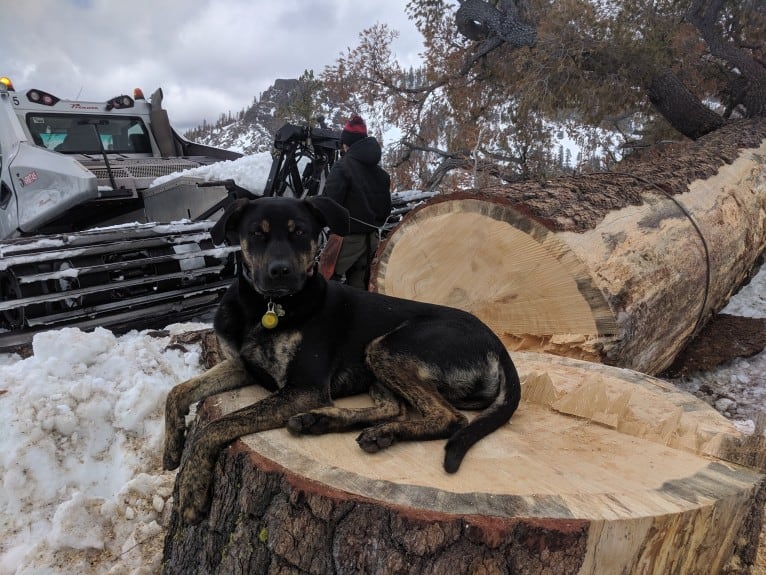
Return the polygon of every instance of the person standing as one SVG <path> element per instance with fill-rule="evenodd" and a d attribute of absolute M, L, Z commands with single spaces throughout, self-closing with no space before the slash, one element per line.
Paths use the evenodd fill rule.
<path fill-rule="evenodd" d="M 379 165 L 382 155 L 381 146 L 374 137 L 368 136 L 366 124 L 359 115 L 354 115 L 345 125 L 341 134 L 342 156 L 333 166 L 325 184 L 324 193 L 346 208 L 351 216 L 350 233 L 344 236 L 342 246 L 336 262 L 333 279 L 340 280 L 345 274 L 346 284 L 366 290 L 369 282 L 371 260 L 378 246 L 380 230 L 385 223 L 391 212 L 390 175 Z"/>

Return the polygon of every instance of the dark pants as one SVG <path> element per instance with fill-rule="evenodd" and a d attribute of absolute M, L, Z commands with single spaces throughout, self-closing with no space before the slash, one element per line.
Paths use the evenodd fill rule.
<path fill-rule="evenodd" d="M 333 279 L 341 279 L 345 275 L 347 285 L 363 289 L 367 289 L 369 281 L 370 263 L 378 245 L 378 234 L 374 232 L 369 234 L 352 234 L 344 237 L 342 247 L 336 263 Z"/>

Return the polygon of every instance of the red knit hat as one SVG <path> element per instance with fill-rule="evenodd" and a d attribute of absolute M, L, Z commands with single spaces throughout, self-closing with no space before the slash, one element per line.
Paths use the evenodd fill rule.
<path fill-rule="evenodd" d="M 350 146 L 356 142 L 367 137 L 367 128 L 363 119 L 358 115 L 354 115 L 345 125 L 341 134 L 341 143 Z"/>

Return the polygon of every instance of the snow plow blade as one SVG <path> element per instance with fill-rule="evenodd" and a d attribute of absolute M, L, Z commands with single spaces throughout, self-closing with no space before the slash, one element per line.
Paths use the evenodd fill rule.
<path fill-rule="evenodd" d="M 86 329 L 103 326 L 120 333 L 134 328 L 163 327 L 169 323 L 186 320 L 204 314 L 217 304 L 236 273 L 236 254 L 238 247 L 215 247 L 208 232 L 215 222 L 204 221 L 163 224 L 134 224 L 72 233 L 2 241 L 0 247 L 0 349 L 8 350 L 30 342 L 35 333 L 49 329 L 67 327 Z"/>

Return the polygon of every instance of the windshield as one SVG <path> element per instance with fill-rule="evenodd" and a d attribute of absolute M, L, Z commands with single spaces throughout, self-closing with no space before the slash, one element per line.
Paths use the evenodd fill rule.
<path fill-rule="evenodd" d="M 102 149 L 108 153 L 151 153 L 151 146 L 146 126 L 140 117 L 61 114 L 27 114 L 27 125 L 35 144 L 61 153 L 102 154 Z"/>

